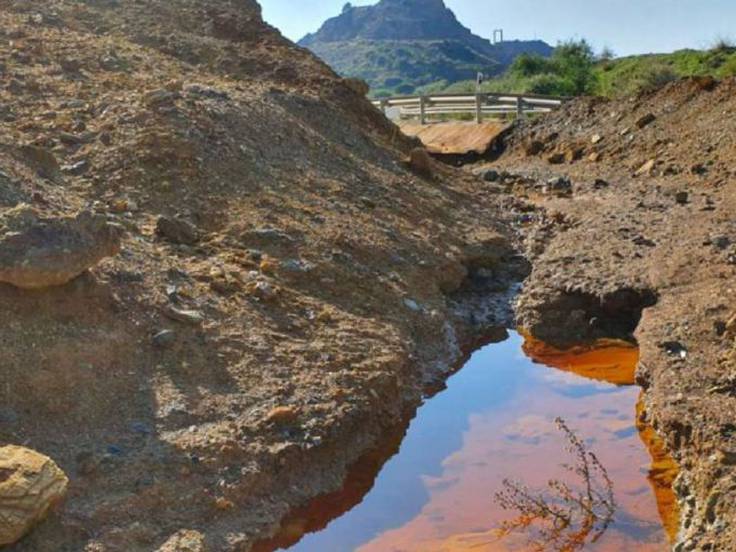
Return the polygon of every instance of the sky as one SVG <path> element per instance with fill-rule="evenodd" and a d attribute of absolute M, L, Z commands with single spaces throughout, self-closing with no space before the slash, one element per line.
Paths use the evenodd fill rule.
<path fill-rule="evenodd" d="M 542 39 L 553 45 L 562 40 L 573 38 L 586 38 L 599 50 L 605 47 L 612 48 L 617 55 L 629 55 L 642 53 L 667 52 L 683 48 L 708 48 L 719 38 L 736 39 L 736 0 L 445 0 L 446 5 L 455 12 L 459 20 L 476 34 L 490 39 L 494 28 L 503 28 L 507 39 Z M 259 0 L 263 8 L 264 18 L 290 39 L 297 40 L 309 32 L 315 32 L 325 20 L 338 14 L 347 0 Z M 354 6 L 375 4 L 378 0 L 351 0 Z"/>

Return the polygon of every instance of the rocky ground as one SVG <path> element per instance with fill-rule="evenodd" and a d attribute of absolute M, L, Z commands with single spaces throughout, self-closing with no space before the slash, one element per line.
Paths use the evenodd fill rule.
<path fill-rule="evenodd" d="M 507 324 L 509 285 L 523 276 L 526 264 L 516 257 L 503 202 L 476 178 L 457 174 L 432 161 L 365 100 L 363 84 L 340 79 L 307 52 L 287 42 L 263 23 L 254 1 L 56 0 L 41 2 L 1 0 L 0 9 L 0 253 L 0 307 L 6 319 L 0 330 L 3 349 L 0 445 L 19 445 L 50 457 L 69 478 L 65 501 L 50 517 L 10 549 L 21 551 L 112 551 L 249 550 L 256 540 L 272 533 L 292 506 L 340 486 L 349 465 L 404 421 L 429 384 L 440 382 L 475 334 L 470 327 Z M 15 456 L 0 456 L 0 481 L 11 477 L 25 482 L 18 492 L 36 500 L 17 524 L 0 509 L 2 535 L 17 535 L 59 498 L 34 494 L 41 472 L 20 469 Z M 495 290 L 498 309 L 488 300 L 472 314 L 457 299 L 484 288 Z"/>
<path fill-rule="evenodd" d="M 0 493 L 11 484 L 27 495 L 52 472 L 56 491 L 40 497 L 15 526 L 0 524 L 1 538 L 12 539 L 67 494 L 50 517 L 9 549 L 21 551 L 244 551 L 275 532 L 283 515 L 315 495 L 339 489 L 349 467 L 364 453 L 394 438 L 424 393 L 442 380 L 484 330 L 511 324 L 510 299 L 531 269 L 517 309 L 520 324 L 536 337 L 561 346 L 605 336 L 636 335 L 643 349 L 639 380 L 646 389 L 647 414 L 683 468 L 677 487 L 684 505 L 681 549 L 728 550 L 734 547 L 735 396 L 733 276 L 736 257 L 734 226 L 734 82 L 688 81 L 627 101 L 580 100 L 543 119 L 517 126 L 507 137 L 505 154 L 491 167 L 472 167 L 480 176 L 443 167 L 431 159 L 366 101 L 362 84 L 342 79 L 264 24 L 252 0 L 52 0 L 42 3 L 0 0 L 0 309 L 6 314 L 0 332 L 3 349 L 0 447 Z"/>
<path fill-rule="evenodd" d="M 736 81 L 715 82 L 710 79 L 690 79 L 620 102 L 586 98 L 571 103 L 551 116 L 519 125 L 506 139 L 506 151 L 495 164 L 473 169 L 490 181 L 488 187 L 528 203 L 516 217 L 525 224 L 526 254 L 533 268 L 517 307 L 518 323 L 541 340 L 563 346 L 604 336 L 634 334 L 642 349 L 637 381 L 646 389 L 646 414 L 682 468 L 676 487 L 682 506 L 682 530 L 676 550 L 736 550 L 736 427 L 733 414 L 736 404 L 736 291 L 733 285 L 736 272 L 736 119 Z"/>

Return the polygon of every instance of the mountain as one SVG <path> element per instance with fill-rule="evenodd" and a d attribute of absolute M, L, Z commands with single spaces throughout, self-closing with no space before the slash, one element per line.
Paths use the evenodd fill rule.
<path fill-rule="evenodd" d="M 356 7 L 348 3 L 344 7 L 341 14 L 325 22 L 318 32 L 306 36 L 298 43 L 311 50 L 344 76 L 362 78 L 370 84 L 373 94 L 412 93 L 419 87 L 440 81 L 450 83 L 475 78 L 478 71 L 490 76 L 502 73 L 521 53 L 533 53 L 546 56 L 551 54 L 553 48 L 542 41 L 509 41 L 493 44 L 488 40 L 474 34 L 459 22 L 454 13 L 446 7 L 443 0 L 381 0 L 377 5 Z"/>

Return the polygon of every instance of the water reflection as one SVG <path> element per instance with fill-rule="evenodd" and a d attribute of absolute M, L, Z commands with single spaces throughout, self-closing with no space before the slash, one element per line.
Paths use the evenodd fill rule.
<path fill-rule="evenodd" d="M 505 510 L 513 513 L 514 517 L 502 523 L 497 535 L 505 539 L 519 533 L 526 535 L 529 547 L 536 552 L 574 552 L 599 541 L 606 532 L 613 521 L 616 510 L 614 487 L 606 468 L 584 442 L 562 419 L 558 418 L 555 423 L 566 439 L 565 448 L 571 457 L 571 462 L 565 465 L 569 477 L 565 480 L 551 479 L 543 490 L 532 490 L 523 483 L 506 479 L 503 483 L 503 489 L 496 493 L 496 501 Z"/>
<path fill-rule="evenodd" d="M 554 420 L 560 416 L 595 451 L 613 481 L 618 509 L 609 530 L 589 549 L 605 551 L 656 551 L 668 549 L 668 540 L 649 477 L 651 458 L 637 431 L 635 413 L 640 390 L 623 385 L 632 382 L 638 351 L 622 344 L 608 343 L 604 349 L 562 353 L 514 334 L 506 342 L 485 347 L 472 356 L 464 368 L 449 380 L 448 387 L 421 407 L 400 444 L 400 452 L 392 457 L 402 436 L 395 436 L 387 447 L 364 460 L 342 491 L 313 502 L 286 521 L 281 539 L 262 544 L 258 551 L 286 548 L 299 552 L 433 552 L 529 550 L 528 540 L 522 535 L 500 539 L 498 530 L 509 515 L 492 498 L 503 486 L 504 479 L 520 480 L 531 489 L 563 476 L 568 458 Z M 532 361 L 524 352 L 561 369 L 553 370 Z M 311 531 L 296 544 L 292 544 L 300 535 Z M 380 464 L 390 457 L 376 477 Z M 338 516 L 327 525 L 328 518 Z"/>

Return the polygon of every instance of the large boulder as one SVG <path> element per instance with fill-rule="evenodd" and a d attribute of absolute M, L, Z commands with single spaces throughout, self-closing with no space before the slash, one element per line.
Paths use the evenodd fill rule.
<path fill-rule="evenodd" d="M 62 470 L 49 458 L 34 451 L 19 446 L 5 446 L 0 449 L 0 546 L 11 544 L 19 540 L 47 515 L 48 511 L 64 497 L 68 484 L 68 479 Z"/>
<path fill-rule="evenodd" d="M 116 255 L 120 249 L 122 229 L 107 222 L 106 217 L 83 211 L 75 217 L 43 218 L 33 207 L 24 204 L 0 214 L 0 281 L 25 289 L 35 289 L 63 285 L 98 263 L 104 258 Z"/>

